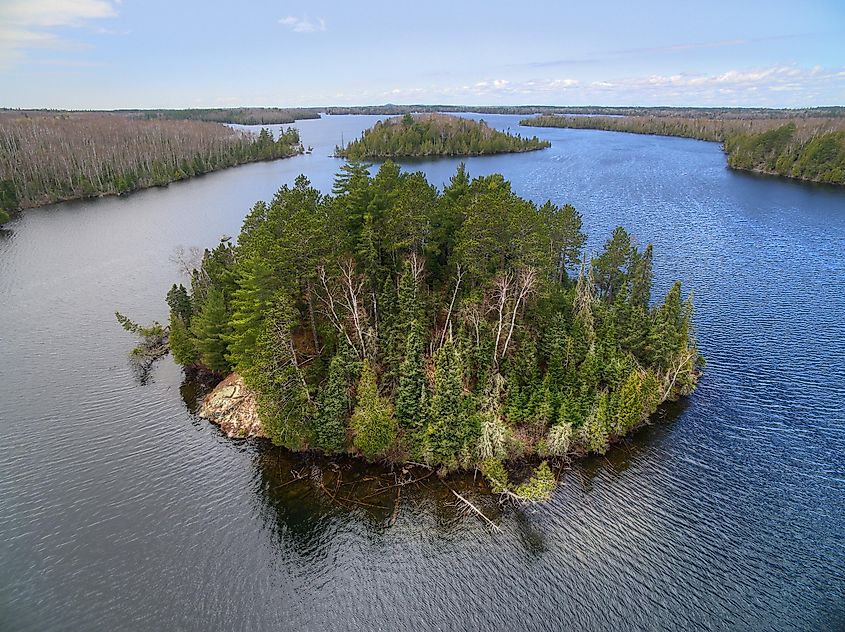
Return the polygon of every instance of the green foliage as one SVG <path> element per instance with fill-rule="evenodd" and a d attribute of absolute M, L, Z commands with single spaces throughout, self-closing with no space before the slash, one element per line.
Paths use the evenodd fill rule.
<path fill-rule="evenodd" d="M 315 419 L 315 427 L 316 443 L 319 448 L 330 454 L 345 451 L 346 445 L 348 420 L 352 409 L 352 399 L 349 392 L 357 375 L 358 364 L 351 349 L 345 347 L 332 358 L 329 368 L 328 377 L 325 387 L 319 391 L 317 403 L 318 414 Z"/>
<path fill-rule="evenodd" d="M 434 370 L 433 385 L 429 408 L 429 420 L 427 432 L 427 452 L 432 463 L 456 464 L 459 457 L 464 451 L 473 449 L 480 435 L 481 421 L 473 409 L 471 400 L 464 397 L 461 359 L 457 349 L 451 340 L 447 340 L 434 356 Z"/>
<path fill-rule="evenodd" d="M 223 292 L 217 286 L 211 286 L 200 310 L 193 318 L 190 326 L 200 363 L 212 371 L 223 374 L 230 370 L 231 366 L 227 358 L 227 343 L 231 329 L 229 322 L 229 313 L 227 309 Z"/>
<path fill-rule="evenodd" d="M 420 173 L 405 173 L 388 160 L 373 177 L 364 163 L 346 163 L 336 180 L 332 196 L 322 196 L 303 176 L 248 213 L 236 246 L 227 238 L 204 253 L 201 265 L 193 272 L 190 292 L 177 284 L 169 290 L 171 346 L 175 360 L 223 373 L 235 367 L 258 396 L 262 426 L 275 443 L 295 449 L 313 448 L 339 454 L 353 447 L 366 458 L 421 459 L 443 471 L 539 454 L 557 457 L 587 451 L 603 453 L 613 441 L 640 426 L 662 401 L 687 393 L 695 386 L 700 361 L 690 330 L 692 307 L 676 283 L 663 301 L 651 306 L 652 247 L 640 250 L 626 230 L 618 228 L 595 258 L 584 257 L 580 215 L 572 207 L 533 203 L 518 197 L 500 174 L 471 179 L 462 165 L 441 194 Z M 540 497 L 548 478 L 544 472 L 523 490 L 528 497 Z M 577 261 L 582 263 L 576 279 L 569 275 Z"/>
<path fill-rule="evenodd" d="M 356 393 L 356 404 L 351 420 L 351 426 L 355 433 L 354 444 L 368 460 L 381 457 L 394 441 L 397 431 L 397 423 L 389 400 L 379 395 L 375 374 L 368 360 L 364 360 Z"/>
<path fill-rule="evenodd" d="M 540 465 L 536 468 L 530 479 L 516 488 L 515 494 L 525 501 L 532 502 L 540 502 L 548 500 L 557 485 L 556 480 L 547 462 L 543 460 Z"/>
<path fill-rule="evenodd" d="M 303 449 L 311 438 L 310 431 L 315 410 L 294 345 L 292 335 L 297 318 L 290 300 L 284 293 L 277 293 L 266 313 L 257 338 L 253 362 L 243 375 L 246 383 L 258 393 L 259 411 L 262 427 L 274 443 L 293 449 Z"/>
<path fill-rule="evenodd" d="M 427 386 L 424 362 L 425 343 L 422 337 L 421 328 L 416 321 L 412 321 L 410 326 L 406 344 L 405 356 L 400 366 L 398 387 L 396 394 L 396 416 L 400 427 L 413 431 L 419 431 L 425 424 L 428 416 L 428 412 L 425 407 L 427 400 Z"/>
<path fill-rule="evenodd" d="M 170 311 L 168 345 L 174 359 L 179 364 L 189 366 L 195 364 L 197 359 L 197 351 L 193 339 L 183 318 L 174 310 Z"/>
<path fill-rule="evenodd" d="M 479 468 L 487 480 L 491 487 L 492 492 L 498 494 L 508 491 L 510 487 L 509 476 L 501 461 L 495 458 L 491 458 L 483 460 L 479 464 Z"/>
<path fill-rule="evenodd" d="M 459 117 L 434 114 L 413 116 L 408 113 L 403 116 L 380 122 L 362 134 L 361 138 L 351 142 L 345 147 L 336 147 L 336 155 L 358 160 L 391 157 L 446 155 L 474 155 L 530 151 L 549 147 L 550 143 L 536 138 L 524 138 L 500 132 L 489 127 L 486 123 Z"/>

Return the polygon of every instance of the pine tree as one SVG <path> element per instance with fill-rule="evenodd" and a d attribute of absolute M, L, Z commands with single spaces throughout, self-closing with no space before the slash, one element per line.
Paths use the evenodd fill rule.
<path fill-rule="evenodd" d="M 215 286 L 211 286 L 200 311 L 192 318 L 190 330 L 194 337 L 196 349 L 201 363 L 210 370 L 224 374 L 230 372 L 231 366 L 227 359 L 227 342 L 230 332 L 229 317 L 225 302 L 223 292 Z"/>
<path fill-rule="evenodd" d="M 636 370 L 631 370 L 618 394 L 614 434 L 622 436 L 643 422 L 645 405 L 642 389 L 643 381 L 642 375 Z"/>
<path fill-rule="evenodd" d="M 393 413 L 392 407 L 387 399 L 379 395 L 375 374 L 368 360 L 364 359 L 356 394 L 356 405 L 351 420 L 351 426 L 355 432 L 354 444 L 367 459 L 374 459 L 382 455 L 392 444 L 395 438 L 397 430 L 397 423 Z"/>
<path fill-rule="evenodd" d="M 261 259 L 252 258 L 241 263 L 238 269 L 239 274 L 236 280 L 237 288 L 234 292 L 231 301 L 232 315 L 229 322 L 232 330 L 228 340 L 229 344 L 227 360 L 238 370 L 242 372 L 248 369 L 252 362 L 256 341 L 265 314 L 277 285 L 267 266 Z"/>
<path fill-rule="evenodd" d="M 182 320 L 185 325 L 189 325 L 192 314 L 192 307 L 190 298 L 185 287 L 181 284 L 178 285 L 174 284 L 168 292 L 166 297 L 166 301 L 171 310 Z"/>

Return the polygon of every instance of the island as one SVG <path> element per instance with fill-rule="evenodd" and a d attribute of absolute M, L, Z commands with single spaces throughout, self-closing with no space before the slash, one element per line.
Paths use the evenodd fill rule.
<path fill-rule="evenodd" d="M 413 114 L 407 113 L 402 116 L 390 118 L 365 131 L 360 138 L 349 143 L 343 147 L 336 147 L 335 155 L 356 160 L 410 157 L 451 156 L 472 156 L 533 151 L 550 147 L 550 142 L 540 140 L 535 136 L 529 139 L 492 129 L 485 122 L 443 114 Z"/>
<path fill-rule="evenodd" d="M 623 227 L 616 228 L 596 257 L 586 257 L 581 215 L 570 205 L 536 204 L 517 195 L 501 174 L 471 178 L 462 164 L 441 192 L 420 172 L 403 171 L 387 160 L 372 177 L 366 165 L 352 161 L 341 168 L 330 196 L 320 193 L 303 175 L 279 190 L 269 203 L 257 202 L 245 219 L 236 246 L 227 238 L 205 253 L 192 274 L 190 288 L 174 284 L 166 298 L 171 312 L 165 333 L 172 356 L 187 369 L 208 371 L 224 381 L 206 398 L 202 412 L 233 436 L 258 436 L 295 451 L 311 450 L 395 463 L 422 463 L 443 475 L 456 470 L 479 468 L 494 492 L 526 503 L 547 498 L 556 483 L 548 462 L 605 451 L 645 423 L 661 404 L 692 392 L 703 366 L 691 329 L 692 301 L 675 281 L 662 300 L 652 301 L 653 248 L 640 246 Z M 533 473 L 511 483 L 515 464 L 533 464 Z"/>
<path fill-rule="evenodd" d="M 257 133 L 236 130 L 224 124 L 191 120 L 147 119 L 111 112 L 66 112 L 5 110 L 0 113 L 0 220 L 11 212 L 61 201 L 126 193 L 148 187 L 165 185 L 178 180 L 245 163 L 289 157 L 304 151 L 297 130 L 293 128 L 281 131 L 276 139 L 268 129 L 263 128 Z"/>
<path fill-rule="evenodd" d="M 814 182 L 841 185 L 845 184 L 845 119 L 842 115 L 823 117 L 807 115 L 784 121 L 782 111 L 778 111 L 781 117 L 708 117 L 696 118 L 672 116 L 580 116 L 542 115 L 521 120 L 520 124 L 525 126 L 607 130 L 642 134 L 674 136 L 720 142 L 727 156 L 728 165 L 735 169 Z"/>

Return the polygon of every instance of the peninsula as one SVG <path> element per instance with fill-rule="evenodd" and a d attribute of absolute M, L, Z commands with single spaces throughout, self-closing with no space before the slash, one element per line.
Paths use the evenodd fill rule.
<path fill-rule="evenodd" d="M 845 119 L 841 116 L 812 116 L 812 112 L 784 120 L 785 111 L 778 111 L 781 117 L 703 117 L 691 118 L 676 116 L 578 116 L 542 115 L 521 120 L 523 126 L 605 130 L 653 135 L 674 136 L 720 142 L 727 156 L 728 165 L 735 169 L 822 183 L 845 185 Z"/>
<path fill-rule="evenodd" d="M 0 224 L 10 212 L 66 200 L 121 194 L 148 187 L 165 185 L 174 181 L 245 163 L 288 157 L 303 152 L 298 132 L 293 127 L 283 131 L 275 138 L 269 130 L 262 128 L 259 133 L 239 131 L 223 124 L 193 120 L 145 119 L 114 113 L 96 112 L 0 111 Z"/>

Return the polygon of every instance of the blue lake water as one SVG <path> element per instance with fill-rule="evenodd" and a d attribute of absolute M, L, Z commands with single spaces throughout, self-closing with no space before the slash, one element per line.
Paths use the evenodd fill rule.
<path fill-rule="evenodd" d="M 494 517 L 502 533 L 491 534 L 476 517 L 464 515 L 438 490 L 404 496 L 389 515 L 333 507 L 313 485 L 282 485 L 291 468 L 317 467 L 259 442 L 230 441 L 187 409 L 181 371 L 168 358 L 158 364 L 149 382 L 141 385 L 125 358 L 134 341 L 113 320 L 116 308 L 137 320 L 166 319 L 165 290 L 180 278 L 171 257 L 176 247 L 213 246 L 222 234 L 235 236 L 250 206 L 302 173 L 327 192 L 341 161 L 330 156 L 335 145 L 358 135 L 379 117 L 337 116 L 296 123 L 313 153 L 281 161 L 248 165 L 124 197 L 67 203 L 25 212 L 0 233 L 0 630 L 144 630 L 383 629 L 447 630 L 676 629 L 826 630 L 845 629 L 845 190 L 731 172 L 718 145 L 692 140 L 581 130 L 518 128 L 519 117 L 483 116 L 494 126 L 550 139 L 547 151 L 466 159 L 471 175 L 502 172 L 521 196 L 577 206 L 594 252 L 618 224 L 655 246 L 655 294 L 663 295 L 677 277 L 695 297 L 697 341 L 709 364 L 697 391 L 606 457 L 574 464 L 550 503 L 532 509 L 500 508 L 479 493 L 476 500 Z M 407 164 L 441 185 L 453 174 L 459 160 L 443 159 Z"/>

